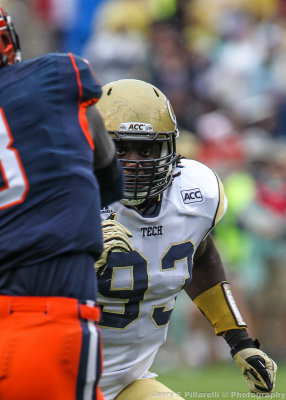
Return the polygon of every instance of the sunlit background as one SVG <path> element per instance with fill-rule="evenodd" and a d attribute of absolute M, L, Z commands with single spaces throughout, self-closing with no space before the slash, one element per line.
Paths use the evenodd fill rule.
<path fill-rule="evenodd" d="M 214 232 L 216 242 L 221 252 L 234 293 L 253 337 L 258 337 L 264 350 L 280 363 L 286 360 L 286 156 L 286 2 L 282 0 L 59 0 L 2 0 L 2 4 L 11 14 L 20 35 L 24 60 L 47 52 L 70 51 L 85 57 L 90 61 L 101 84 L 123 78 L 139 78 L 155 84 L 169 97 L 175 111 L 181 133 L 177 151 L 184 156 L 198 159 L 212 167 L 220 176 L 224 183 L 229 202 L 228 212 Z M 210 327 L 185 296 L 179 296 L 173 317 L 167 343 L 160 352 L 156 362 L 158 366 L 180 366 L 195 367 L 218 361 L 230 361 L 229 351 L 223 340 L 215 337 Z"/>

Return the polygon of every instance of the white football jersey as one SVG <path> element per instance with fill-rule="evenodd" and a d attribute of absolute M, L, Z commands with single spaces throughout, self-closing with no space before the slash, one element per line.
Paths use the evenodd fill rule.
<path fill-rule="evenodd" d="M 113 400 L 119 392 L 136 379 L 150 377 L 149 369 L 160 346 L 165 342 L 170 318 L 177 295 L 191 279 L 194 253 L 199 245 L 226 211 L 227 203 L 222 184 L 214 172 L 206 166 L 196 161 L 183 159 L 181 163 L 184 168 L 177 168 L 175 173 L 182 172 L 179 176 L 175 177 L 172 184 L 163 194 L 157 214 L 143 217 L 139 212 L 118 202 L 102 210 L 103 219 L 107 218 L 111 212 L 116 213 L 116 220 L 128 228 L 132 234 L 131 242 L 135 251 L 128 253 L 112 253 L 109 258 L 109 264 L 99 281 L 99 294 L 98 301 L 102 306 L 101 330 L 103 341 L 104 371 L 99 384 L 107 400 Z"/>

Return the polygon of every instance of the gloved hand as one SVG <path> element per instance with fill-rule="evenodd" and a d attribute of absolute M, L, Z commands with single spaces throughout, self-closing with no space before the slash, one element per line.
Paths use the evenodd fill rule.
<path fill-rule="evenodd" d="M 250 392 L 255 393 L 269 393 L 273 391 L 275 384 L 276 375 L 277 367 L 276 363 L 270 358 L 262 351 L 258 348 L 259 344 L 257 340 L 256 341 L 252 341 L 256 348 L 252 347 L 247 347 L 240 350 L 235 353 L 232 349 L 232 355 L 235 362 L 241 370 L 246 379 Z"/>
<path fill-rule="evenodd" d="M 95 269 L 98 276 L 102 275 L 107 264 L 107 260 L 108 256 L 111 251 L 128 252 L 133 250 L 129 237 L 133 237 L 132 236 L 131 232 L 125 227 L 121 224 L 115 220 L 108 219 L 102 222 L 102 230 L 103 234 L 104 248 L 100 258 L 96 261 L 95 265 Z"/>

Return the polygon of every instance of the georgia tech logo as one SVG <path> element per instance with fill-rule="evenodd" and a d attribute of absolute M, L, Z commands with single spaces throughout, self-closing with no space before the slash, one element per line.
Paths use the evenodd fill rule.
<path fill-rule="evenodd" d="M 184 203 L 186 204 L 198 202 L 202 202 L 203 201 L 203 197 L 199 188 L 193 188 L 195 189 L 183 190 L 181 191 L 181 195 Z"/>
<path fill-rule="evenodd" d="M 136 131 L 149 132 L 153 132 L 153 128 L 151 124 L 144 123 L 138 122 L 128 122 L 124 123 L 121 123 L 119 127 L 119 130 L 122 131 Z"/>
<path fill-rule="evenodd" d="M 144 237 L 149 236 L 147 237 L 154 236 L 162 236 L 163 234 L 163 226 L 159 225 L 161 226 L 146 227 L 142 227 L 140 228 L 142 233 L 142 237 Z"/>

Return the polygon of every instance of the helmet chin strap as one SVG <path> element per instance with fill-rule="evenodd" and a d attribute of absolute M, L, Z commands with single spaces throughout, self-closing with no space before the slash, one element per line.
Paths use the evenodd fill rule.
<path fill-rule="evenodd" d="M 156 196 L 146 199 L 135 200 L 129 199 L 131 200 L 123 199 L 119 201 L 126 206 L 127 206 L 138 209 L 139 211 L 144 213 L 146 211 L 150 209 L 160 198 L 160 194 L 157 196 Z M 141 202 L 138 204 L 133 204 L 137 202 Z"/>
<path fill-rule="evenodd" d="M 121 203 L 127 206 L 137 206 L 143 204 L 148 199 L 126 199 L 124 198 L 120 200 Z"/>

